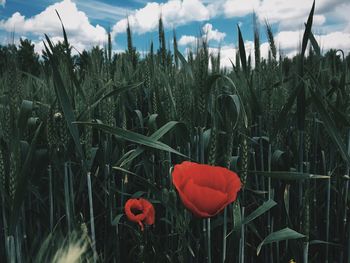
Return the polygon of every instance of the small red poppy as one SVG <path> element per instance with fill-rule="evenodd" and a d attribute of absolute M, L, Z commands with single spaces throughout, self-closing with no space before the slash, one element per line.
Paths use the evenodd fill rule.
<path fill-rule="evenodd" d="M 140 225 L 142 232 L 144 229 L 143 223 L 150 225 L 154 224 L 155 218 L 155 210 L 153 206 L 150 202 L 145 199 L 141 198 L 137 199 L 130 199 L 126 202 L 124 210 L 125 210 L 125 213 L 129 220 L 137 223 Z"/>
<path fill-rule="evenodd" d="M 223 167 L 213 166 L 201 164 L 186 161 L 181 164 L 175 165 L 172 175 L 172 179 L 175 186 L 185 207 L 192 211 L 195 216 L 204 218 L 211 217 L 217 214 L 227 206 L 227 205 L 236 200 L 237 194 L 241 187 L 241 183 L 238 175 L 235 173 Z"/>

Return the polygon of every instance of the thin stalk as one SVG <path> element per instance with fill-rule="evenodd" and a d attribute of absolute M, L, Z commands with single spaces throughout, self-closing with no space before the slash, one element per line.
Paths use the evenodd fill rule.
<path fill-rule="evenodd" d="M 209 263 L 213 262 L 211 260 L 211 220 L 209 217 L 207 220 L 207 238 L 208 254 L 208 263 Z"/>
<path fill-rule="evenodd" d="M 303 173 L 304 152 L 304 132 L 303 130 L 299 130 L 298 132 L 299 136 L 299 140 L 298 155 L 298 172 Z M 299 205 L 300 209 L 302 207 L 303 193 L 303 181 L 299 182 Z M 299 222 L 302 223 L 302 221 Z"/>
<path fill-rule="evenodd" d="M 211 242 L 210 223 L 210 218 L 207 219 L 203 221 L 203 226 L 202 230 L 206 238 L 206 245 L 207 255 L 206 255 L 208 263 L 211 263 Z M 199 133 L 199 139 L 200 159 L 200 163 L 204 163 L 204 128 L 200 128 Z"/>
<path fill-rule="evenodd" d="M 11 263 L 16 263 L 16 258 L 15 243 L 14 238 L 11 234 L 11 236 L 8 236 L 7 240 L 8 254 L 8 262 Z"/>
<path fill-rule="evenodd" d="M 226 257 L 227 237 L 226 239 L 227 231 L 227 208 L 226 206 L 224 210 L 224 214 L 223 217 L 224 215 L 223 228 L 223 240 L 222 257 L 222 263 L 225 263 Z"/>
<path fill-rule="evenodd" d="M 271 148 L 271 144 L 269 144 L 268 159 L 268 172 L 271 172 L 271 155 L 272 157 L 271 153 L 272 149 Z M 268 177 L 268 199 L 270 200 L 272 197 L 271 179 L 271 177 Z"/>
<path fill-rule="evenodd" d="M 15 242 L 16 252 L 16 256 L 17 260 L 16 263 L 21 263 L 22 261 L 23 256 L 22 255 L 22 237 L 20 225 L 19 223 L 16 228 L 16 231 L 15 236 L 16 234 Z"/>
<path fill-rule="evenodd" d="M 196 140 L 195 141 L 195 159 L 198 163 L 200 161 L 199 159 L 200 151 L 200 147 L 199 138 L 200 132 L 198 127 L 195 127 Z M 198 239 L 200 240 L 200 234 L 201 236 L 200 229 L 200 224 L 198 223 L 199 224 L 195 224 L 195 232 L 198 233 Z M 199 255 L 200 249 L 200 241 L 198 241 L 196 243 L 196 255 Z M 199 256 L 195 257 L 195 262 L 198 262 L 198 257 Z M 203 228 L 202 231 L 203 233 Z"/>
<path fill-rule="evenodd" d="M 50 232 L 54 231 L 53 230 L 53 222 L 54 212 L 53 195 L 53 191 L 52 174 L 52 166 L 50 165 L 48 166 L 49 184 L 49 193 L 50 211 Z"/>
<path fill-rule="evenodd" d="M 314 130 L 313 134 L 314 140 L 313 159 L 312 166 L 311 165 L 312 172 L 316 172 L 317 170 L 317 157 L 319 129 L 319 125 L 317 121 L 316 122 L 316 117 L 315 115 L 313 120 L 314 124 Z M 313 215 L 313 219 L 316 223 L 317 216 L 317 191 L 312 191 L 314 192 L 313 197 L 313 209 L 314 213 Z M 316 189 L 317 189 L 317 180 L 313 180 L 313 188 Z M 314 232 L 316 233 L 318 228 L 317 225 L 318 224 L 314 224 Z"/>
<path fill-rule="evenodd" d="M 68 164 L 68 177 L 69 187 L 70 195 L 71 211 L 73 220 L 74 222 L 75 213 L 74 200 L 73 179 L 73 175 L 72 166 L 71 168 L 72 163 L 70 161 Z"/>
<path fill-rule="evenodd" d="M 309 242 L 307 241 L 308 242 L 304 242 L 303 255 L 303 262 L 306 263 L 308 262 L 308 256 L 309 246 Z"/>
<path fill-rule="evenodd" d="M 116 263 L 120 258 L 120 248 L 119 229 L 119 225 L 118 223 L 115 227 L 116 247 L 116 252 L 114 255 L 113 262 Z M 117 201 L 114 191 L 110 199 L 110 224 L 112 223 L 113 217 L 116 213 Z M 112 171 L 111 173 L 111 168 L 110 164 L 107 164 L 106 167 L 109 180 L 109 189 L 115 189 L 116 185 L 115 186 L 114 175 Z"/>
<path fill-rule="evenodd" d="M 4 229 L 4 241 L 6 253 L 7 257 L 9 254 L 9 250 L 7 241 L 8 233 L 8 228 L 6 216 L 5 205 L 5 199 L 3 191 L 1 194 L 2 208 L 2 216 Z"/>
<path fill-rule="evenodd" d="M 310 180 L 307 180 L 306 183 L 305 197 L 304 204 L 304 231 L 305 239 L 303 250 L 303 261 L 304 263 L 308 263 L 309 245 L 310 224 Z M 306 168 L 306 173 L 310 173 L 310 166 L 308 160 L 308 156 L 307 153 L 305 157 L 307 165 Z"/>
<path fill-rule="evenodd" d="M 175 241 L 173 237 L 174 235 L 174 227 L 175 225 L 174 218 L 168 210 L 167 208 L 166 210 L 166 218 L 168 218 L 171 223 L 170 232 L 170 237 L 171 235 L 170 242 L 170 246 L 171 250 L 174 250 L 175 248 Z M 167 185 L 167 189 L 171 189 L 172 185 L 171 175 L 172 167 L 172 163 L 171 154 L 172 153 L 168 152 L 168 174 L 167 178 L 168 180 Z M 180 153 L 181 151 L 180 147 L 177 147 L 177 149 Z M 169 199 L 169 190 L 168 192 L 168 201 Z"/>
<path fill-rule="evenodd" d="M 271 172 L 271 153 L 272 149 L 271 148 L 271 144 L 269 144 L 268 157 L 268 172 Z M 269 201 L 272 197 L 271 179 L 269 176 L 268 181 L 268 199 Z M 268 214 L 268 234 L 270 234 L 272 230 L 271 223 L 271 213 L 269 209 Z M 269 245 L 270 255 L 270 261 L 273 262 L 273 245 L 271 244 Z"/>
<path fill-rule="evenodd" d="M 195 142 L 197 143 L 195 149 L 195 160 L 198 162 L 200 162 L 199 155 L 200 157 L 200 150 L 199 137 L 200 131 L 199 133 L 199 129 L 197 126 L 195 129 L 196 137 L 197 141 Z"/>
<path fill-rule="evenodd" d="M 303 173 L 304 153 L 304 131 L 303 129 L 299 129 L 298 132 L 299 137 L 298 152 L 298 171 L 301 173 Z M 302 179 L 299 183 L 299 199 L 298 197 L 299 203 L 299 209 L 302 209 L 303 203 L 303 181 Z M 299 226 L 301 230 L 302 228 L 303 220 L 300 220 L 300 224 Z M 304 255 L 305 253 L 305 248 L 304 250 Z"/>
<path fill-rule="evenodd" d="M 188 142 L 187 147 L 187 153 L 188 153 L 187 155 L 190 159 L 191 157 L 191 144 L 192 143 Z"/>
<path fill-rule="evenodd" d="M 200 156 L 200 163 L 204 163 L 204 137 L 203 138 L 204 134 L 204 128 L 200 128 L 199 140 Z"/>
<path fill-rule="evenodd" d="M 347 204 L 349 189 L 349 179 L 346 179 L 346 181 L 344 187 L 344 206 L 343 225 L 343 232 L 342 230 L 343 240 L 345 244 L 346 236 L 347 217 Z M 348 136 L 348 147 L 347 151 L 349 155 L 350 153 L 350 131 L 349 129 Z M 348 164 L 346 170 L 346 175 L 349 176 L 350 171 L 350 167 Z M 341 251 L 341 260 L 343 259 L 344 255 L 344 251 Z"/>
<path fill-rule="evenodd" d="M 21 251 L 29 251 L 28 250 L 26 245 L 27 243 L 25 242 L 27 237 L 26 230 L 26 224 L 27 220 L 26 219 L 26 215 L 25 211 L 26 211 L 24 206 L 22 206 L 21 211 L 22 217 L 21 234 L 20 232 L 21 242 L 19 243 L 23 245 L 21 247 Z M 23 239 L 25 240 L 22 241 L 22 239 Z M 22 252 L 21 253 L 22 256 Z"/>
<path fill-rule="evenodd" d="M 330 215 L 330 194 L 331 180 L 330 177 L 327 181 L 327 195 L 326 214 L 326 254 L 325 262 L 328 263 L 329 251 L 329 244 L 328 246 L 329 239 Z M 321 152 L 323 165 L 324 166 L 324 170 L 326 174 L 328 173 L 326 169 L 327 169 L 326 164 L 326 160 L 324 151 Z"/>
<path fill-rule="evenodd" d="M 109 165 L 105 164 L 103 174 L 104 172 L 104 187 L 106 190 L 104 193 L 104 207 L 109 207 L 109 195 L 110 191 L 109 182 L 108 170 L 108 166 Z M 105 224 L 108 226 L 112 220 L 110 216 L 106 216 L 105 220 Z M 104 254 L 105 254 L 109 253 L 107 251 L 108 247 L 107 242 L 105 242 L 104 247 Z M 108 232 L 105 233 L 105 236 L 107 241 L 107 236 L 111 234 Z M 109 214 L 111 214 L 111 209 L 109 209 Z"/>
<path fill-rule="evenodd" d="M 279 243 L 281 242 L 277 242 L 276 245 L 276 259 L 279 259 L 280 257 L 279 249 L 280 249 Z"/>
<path fill-rule="evenodd" d="M 92 190 L 91 178 L 91 174 L 89 171 L 87 174 L 88 193 L 89 202 L 90 218 L 91 237 L 92 241 L 93 255 L 94 263 L 98 262 L 97 261 L 96 241 L 95 234 L 94 215 L 93 209 Z"/>
<path fill-rule="evenodd" d="M 271 244 L 270 250 L 271 248 L 271 254 L 270 252 L 271 255 L 270 262 L 274 262 L 273 255 L 273 245 Z M 275 231 L 274 230 L 274 219 L 272 216 L 271 223 L 271 232 Z M 277 243 L 279 243 L 278 241 Z"/>
<path fill-rule="evenodd" d="M 68 175 L 68 165 L 66 161 L 64 164 L 64 184 L 65 202 L 66 216 L 67 220 L 68 230 L 70 233 L 72 229 L 71 221 L 71 217 L 70 200 L 69 188 Z"/>
<path fill-rule="evenodd" d="M 244 259 L 245 259 L 244 255 L 245 251 L 245 224 L 242 224 L 241 227 L 241 233 L 240 246 L 239 259 L 239 263 L 244 263 Z M 242 221 L 244 220 L 245 212 L 245 207 L 242 207 L 242 213 L 241 211 L 242 217 Z"/>
<path fill-rule="evenodd" d="M 263 146 L 263 142 L 261 139 L 259 143 L 260 155 L 261 171 L 262 171 L 266 170 L 264 168 L 264 157 Z M 261 138 L 262 134 L 262 116 L 260 116 L 258 117 L 259 125 L 259 135 Z"/>
<path fill-rule="evenodd" d="M 253 149 L 252 156 L 253 164 L 254 172 L 258 171 L 257 170 L 256 158 L 256 154 L 254 150 Z M 256 186 L 256 189 L 259 190 L 259 183 L 257 173 L 254 173 L 255 182 Z"/>
<path fill-rule="evenodd" d="M 346 250 L 348 254 L 347 257 L 348 257 L 347 262 L 348 263 L 350 263 L 350 227 L 348 227 L 348 235 L 347 246 L 347 250 Z"/>
<path fill-rule="evenodd" d="M 110 179 L 114 178 L 109 174 L 111 173 L 110 164 L 105 164 L 105 178 L 107 181 L 107 187 L 108 191 L 110 194 L 113 192 L 110 190 L 114 188 L 112 186 L 113 180 Z M 114 209 L 116 206 L 117 205 L 113 202 L 115 201 L 114 195 L 111 195 L 110 201 L 109 199 L 110 210 L 109 208 L 110 212 L 109 215 L 110 223 L 112 222 L 114 213 Z"/>

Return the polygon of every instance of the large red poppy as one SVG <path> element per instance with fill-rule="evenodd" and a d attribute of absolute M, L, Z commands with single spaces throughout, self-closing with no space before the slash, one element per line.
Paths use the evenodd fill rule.
<path fill-rule="evenodd" d="M 126 203 L 124 208 L 125 212 L 126 215 L 129 220 L 137 223 L 140 225 L 142 232 L 144 229 L 143 223 L 150 225 L 154 224 L 155 218 L 155 210 L 153 206 L 150 202 L 145 199 L 141 198 L 137 199 L 129 199 Z"/>
<path fill-rule="evenodd" d="M 175 166 L 172 175 L 173 184 L 174 184 L 184 205 L 198 217 L 211 217 L 217 214 L 224 209 L 227 205 L 236 200 L 237 194 L 241 187 L 241 183 L 238 175 L 235 173 L 227 169 L 222 167 L 199 164 L 187 161 L 186 161 L 181 164 Z"/>

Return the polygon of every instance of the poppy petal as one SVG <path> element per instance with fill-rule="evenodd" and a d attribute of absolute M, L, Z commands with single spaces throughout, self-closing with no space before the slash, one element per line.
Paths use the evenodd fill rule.
<path fill-rule="evenodd" d="M 202 215 L 204 210 L 207 216 L 212 216 L 220 212 L 219 209 L 226 203 L 227 199 L 227 194 L 204 186 L 200 186 L 195 184 L 193 180 L 189 180 L 184 189 L 184 192 L 191 192 L 191 194 L 187 196 L 188 201 L 193 204 L 196 204 L 196 209 L 200 211 Z"/>
<path fill-rule="evenodd" d="M 142 203 L 144 207 L 145 218 L 144 220 L 146 224 L 150 225 L 154 224 L 155 218 L 155 210 L 153 205 L 148 201 L 144 199 L 142 199 Z"/>
<path fill-rule="evenodd" d="M 226 206 L 237 198 L 237 194 L 241 187 L 240 177 L 235 173 L 223 167 L 206 165 L 186 161 L 181 164 L 175 165 L 172 175 L 172 181 L 177 190 L 184 205 L 197 216 L 202 217 L 208 217 L 216 215 Z"/>
<path fill-rule="evenodd" d="M 207 165 L 203 165 L 200 169 L 201 173 L 194 176 L 193 177 L 194 183 L 201 186 L 210 186 L 210 188 L 220 191 L 225 191 L 226 186 L 226 182 L 227 180 L 221 168 L 222 167 L 215 167 Z M 198 171 L 198 166 L 197 169 Z"/>
<path fill-rule="evenodd" d="M 135 222 L 139 222 L 145 219 L 145 215 L 143 212 L 143 207 L 139 200 L 135 199 L 129 199 L 125 205 L 125 212 L 129 220 Z M 132 210 L 138 210 L 142 213 L 135 215 Z"/>

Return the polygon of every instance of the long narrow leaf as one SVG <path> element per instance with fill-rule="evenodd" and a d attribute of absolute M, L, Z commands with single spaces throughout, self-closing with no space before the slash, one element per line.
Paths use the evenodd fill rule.
<path fill-rule="evenodd" d="M 247 62 L 245 49 L 244 42 L 241 31 L 239 25 L 237 25 L 238 31 L 239 48 L 239 52 L 242 65 L 243 70 L 245 73 L 245 74 L 249 73 L 247 71 Z"/>
<path fill-rule="evenodd" d="M 151 135 L 148 137 L 150 138 L 157 141 L 170 131 L 176 126 L 180 124 L 184 125 L 185 124 L 181 123 L 175 121 L 171 121 L 167 123 L 160 128 Z M 128 158 L 121 158 L 121 160 L 119 160 L 118 165 L 120 165 L 122 167 L 129 163 L 139 156 L 141 154 L 144 152 L 144 148 L 140 147 L 138 147 L 129 154 L 123 155 L 127 157 Z"/>
<path fill-rule="evenodd" d="M 329 179 L 329 176 L 313 174 L 296 172 L 278 171 L 269 172 L 261 171 L 252 171 L 250 172 L 259 175 L 261 175 L 267 177 L 282 180 L 295 180 L 314 179 Z"/>
<path fill-rule="evenodd" d="M 243 224 L 247 224 L 254 220 L 255 219 L 269 210 L 277 204 L 274 200 L 270 199 L 264 203 L 251 213 L 251 214 L 244 218 L 243 223 Z"/>
<path fill-rule="evenodd" d="M 46 46 L 46 50 L 49 55 L 51 67 L 52 67 L 54 80 L 54 85 L 55 91 L 64 114 L 65 119 L 69 130 L 75 143 L 76 149 L 80 157 L 84 160 L 83 150 L 80 143 L 79 134 L 78 130 L 76 126 L 73 122 L 75 122 L 75 118 L 73 108 L 70 102 L 69 97 L 63 83 L 63 81 L 59 71 L 57 67 L 57 60 L 54 55 L 49 51 Z M 51 42 L 47 35 L 45 35 L 47 42 L 53 51 L 53 47 Z"/>
<path fill-rule="evenodd" d="M 307 46 L 308 41 L 310 38 L 311 31 L 313 20 L 314 11 L 315 7 L 315 1 L 314 1 L 306 24 L 304 33 L 302 43 L 302 50 L 301 55 L 302 59 L 304 57 Z"/>
<path fill-rule="evenodd" d="M 275 242 L 283 241 L 284 240 L 297 239 L 304 238 L 305 236 L 289 228 L 284 228 L 284 229 L 274 232 L 269 235 L 258 245 L 257 250 L 257 254 L 258 256 L 260 252 L 263 245 L 269 244 Z"/>
<path fill-rule="evenodd" d="M 102 124 L 93 123 L 85 122 L 77 122 L 75 123 L 80 124 L 87 125 L 100 130 L 121 138 L 125 140 L 156 149 L 165 151 L 173 153 L 183 157 L 189 158 L 188 157 L 175 150 L 169 146 L 156 140 L 138 133 L 133 132 L 116 127 L 112 127 Z"/>

